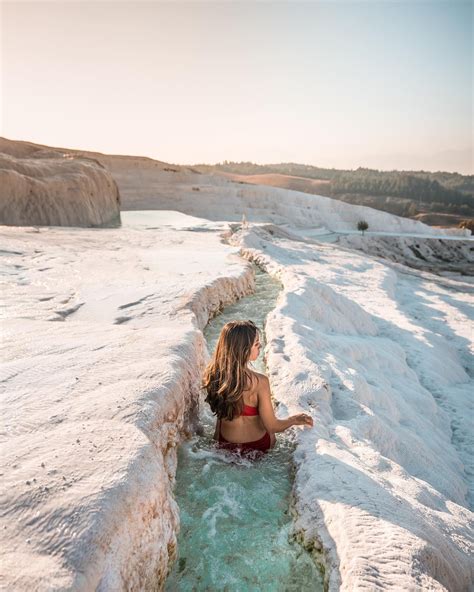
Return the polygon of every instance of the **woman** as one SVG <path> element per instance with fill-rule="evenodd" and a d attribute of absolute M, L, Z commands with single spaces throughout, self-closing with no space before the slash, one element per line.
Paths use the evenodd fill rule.
<path fill-rule="evenodd" d="M 222 448 L 247 452 L 254 450 L 265 452 L 274 447 L 276 442 L 275 433 L 284 431 L 294 425 L 302 425 L 313 426 L 312 417 L 304 413 L 298 414 L 285 419 L 277 419 L 274 413 L 269 382 L 266 376 L 250 369 L 248 363 L 258 358 L 261 347 L 258 329 L 252 321 L 233 321 L 226 324 L 221 331 L 214 354 L 204 373 L 203 386 L 207 392 L 206 401 L 217 418 L 217 422 L 214 437 Z"/>

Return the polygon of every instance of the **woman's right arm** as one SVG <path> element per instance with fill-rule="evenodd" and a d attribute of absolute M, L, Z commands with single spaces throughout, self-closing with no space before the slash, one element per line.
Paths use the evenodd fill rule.
<path fill-rule="evenodd" d="M 294 425 L 306 425 L 313 426 L 313 421 L 311 416 L 303 413 L 284 419 L 279 419 L 275 417 L 271 395 L 270 384 L 268 378 L 263 375 L 259 375 L 258 396 L 259 403 L 258 406 L 260 415 L 265 428 L 269 432 L 282 432 Z"/>

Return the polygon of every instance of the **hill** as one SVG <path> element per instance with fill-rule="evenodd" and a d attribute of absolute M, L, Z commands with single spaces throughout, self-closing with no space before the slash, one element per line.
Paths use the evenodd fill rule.
<path fill-rule="evenodd" d="M 242 182 L 275 186 L 311 193 L 317 193 L 356 205 L 362 205 L 388 212 L 397 215 L 416 219 L 421 215 L 434 215 L 445 214 L 450 215 L 442 220 L 440 226 L 458 226 L 461 221 L 474 217 L 474 176 L 467 176 L 456 173 L 417 171 L 381 171 L 360 167 L 355 170 L 328 169 L 294 163 L 286 163 L 259 165 L 249 162 L 225 162 L 214 165 L 197 164 L 193 167 L 204 173 L 217 173 Z"/>

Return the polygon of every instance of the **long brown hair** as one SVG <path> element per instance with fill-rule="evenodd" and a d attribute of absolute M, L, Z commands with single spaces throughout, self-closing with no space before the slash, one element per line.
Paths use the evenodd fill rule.
<path fill-rule="evenodd" d="M 230 421 L 241 414 L 243 409 L 243 402 L 242 393 L 251 383 L 252 377 L 246 366 L 250 356 L 251 350 L 258 332 L 257 326 L 250 321 L 232 321 L 225 324 L 221 331 L 214 353 L 204 372 L 202 385 L 207 391 L 206 401 L 210 406 L 213 413 L 220 419 L 225 419 Z"/>

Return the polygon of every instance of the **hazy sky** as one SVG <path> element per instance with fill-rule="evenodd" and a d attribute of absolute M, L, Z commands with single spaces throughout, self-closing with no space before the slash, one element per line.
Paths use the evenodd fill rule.
<path fill-rule="evenodd" d="M 270 163 L 288 161 L 340 168 L 373 167 L 383 169 L 399 168 L 472 172 L 472 60 L 473 3 L 454 0 L 394 1 L 254 2 L 145 2 L 100 1 L 22 2 L 2 2 L 1 23 L 2 77 L 1 134 L 11 139 L 112 153 L 143 155 L 174 163 L 211 163 L 230 160 Z"/>

